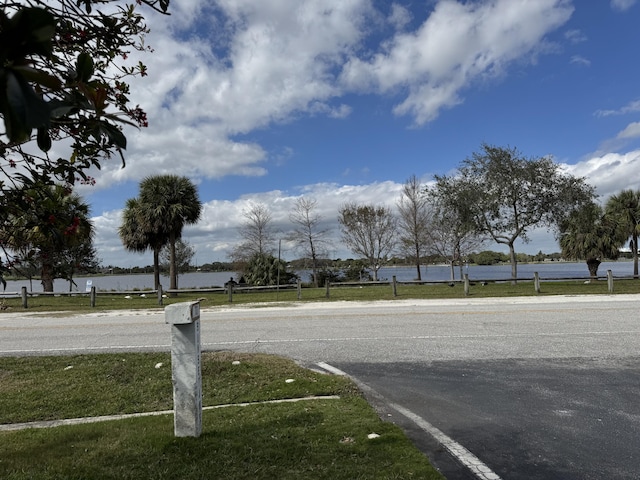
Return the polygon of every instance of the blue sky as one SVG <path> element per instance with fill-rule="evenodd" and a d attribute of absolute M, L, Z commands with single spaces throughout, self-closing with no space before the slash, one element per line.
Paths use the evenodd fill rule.
<path fill-rule="evenodd" d="M 149 113 L 149 129 L 128 131 L 127 167 L 122 169 L 116 160 L 106 162 L 100 172 L 92 172 L 98 184 L 80 189 L 92 207 L 97 233 L 96 243 L 103 263 L 123 266 L 151 264 L 151 256 L 125 253 L 116 234 L 125 200 L 136 195 L 139 181 L 147 175 L 166 173 L 186 175 L 197 184 L 204 206 L 203 219 L 183 235 L 196 248 L 198 264 L 224 259 L 237 242 L 242 213 L 254 203 L 266 204 L 282 237 L 290 227 L 287 216 L 295 199 L 304 194 L 318 200 L 318 211 L 336 236 L 332 257 L 352 256 L 340 244 L 336 218 L 339 206 L 347 200 L 395 206 L 402 183 L 414 173 L 427 184 L 435 174 L 449 174 L 484 143 L 515 147 L 529 157 L 551 156 L 572 174 L 586 177 L 603 199 L 625 188 L 640 189 L 640 29 L 640 5 L 635 0 L 599 1 L 535 0 L 417 1 L 343 0 L 184 0 L 172 3 L 172 16 L 149 15 L 151 54 L 131 55 L 130 62 L 144 61 L 150 76 L 134 80 L 131 98 Z M 527 253 L 559 251 L 552 233 L 543 231 L 532 234 L 532 242 L 517 248 Z M 285 257 L 295 258 L 297 254 L 285 245 Z M 486 249 L 501 250 L 500 246 L 488 243 Z"/>

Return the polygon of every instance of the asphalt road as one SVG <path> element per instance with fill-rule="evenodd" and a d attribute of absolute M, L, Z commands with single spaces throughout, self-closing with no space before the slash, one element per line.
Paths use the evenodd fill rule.
<path fill-rule="evenodd" d="M 640 403 L 640 326 L 638 322 L 639 295 L 585 297 L 555 297 L 434 301 L 400 300 L 392 302 L 301 304 L 252 308 L 235 306 L 202 310 L 202 347 L 209 350 L 223 349 L 285 354 L 310 367 L 321 362 L 335 366 L 361 382 L 382 414 L 401 425 L 449 478 L 601 479 L 640 479 Z M 170 330 L 161 312 L 114 312 L 65 317 L 19 312 L 0 314 L 0 355 L 23 355 L 137 350 L 169 350 Z M 475 475 L 459 465 L 465 462 L 465 454 L 473 462 L 478 461 Z M 438 444 L 432 438 L 442 433 Z"/>

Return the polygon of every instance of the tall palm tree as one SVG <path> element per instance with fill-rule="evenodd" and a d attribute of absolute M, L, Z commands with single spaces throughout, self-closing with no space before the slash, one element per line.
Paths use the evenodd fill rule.
<path fill-rule="evenodd" d="M 187 178 L 174 175 L 158 175 L 147 177 L 141 182 L 139 199 L 140 207 L 147 222 L 154 227 L 153 231 L 169 245 L 170 253 L 170 289 L 175 290 L 177 286 L 177 274 L 175 249 L 176 241 L 181 238 L 184 225 L 194 224 L 199 220 L 202 210 L 202 205 L 195 185 Z"/>
<path fill-rule="evenodd" d="M 119 235 L 126 249 L 130 251 L 142 253 L 149 249 L 153 251 L 154 279 L 154 284 L 156 289 L 160 288 L 160 268 L 159 257 L 160 251 L 167 241 L 167 236 L 157 230 L 161 229 L 162 223 L 154 224 L 147 214 L 138 198 L 132 198 L 127 200 L 123 214 L 122 223 L 118 230 Z"/>
<path fill-rule="evenodd" d="M 6 225 L 2 232 L 2 242 L 14 251 L 28 251 L 30 259 L 22 259 L 32 261 L 40 265 L 42 286 L 45 292 L 52 292 L 54 280 L 68 266 L 64 265 L 67 252 L 83 243 L 90 242 L 94 234 L 94 229 L 90 219 L 89 206 L 66 186 L 60 185 L 33 184 L 28 188 L 11 193 L 22 197 L 30 207 L 26 209 L 13 209 L 8 216 Z"/>
<path fill-rule="evenodd" d="M 607 202 L 605 207 L 606 213 L 611 219 L 617 223 L 622 230 L 626 232 L 627 238 L 631 237 L 630 247 L 632 252 L 634 264 L 634 278 L 638 278 L 638 238 L 640 234 L 640 191 L 635 191 L 628 189 L 622 191 L 616 195 L 611 196 Z"/>
<path fill-rule="evenodd" d="M 615 259 L 619 256 L 618 248 L 623 245 L 627 237 L 622 231 L 617 224 L 604 214 L 604 210 L 596 202 L 591 202 L 572 212 L 560 225 L 560 236 L 559 241 L 563 256 L 569 259 L 585 259 L 592 279 L 597 279 L 598 267 L 604 258 Z"/>

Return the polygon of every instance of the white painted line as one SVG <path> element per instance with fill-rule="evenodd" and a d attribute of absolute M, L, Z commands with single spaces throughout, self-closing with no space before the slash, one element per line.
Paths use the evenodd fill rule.
<path fill-rule="evenodd" d="M 89 417 L 33 422 L 10 424 L 4 424 L 0 425 L 0 431 L 14 431 L 28 429 L 52 428 L 57 426 L 85 424 L 119 420 L 152 416 L 170 415 L 174 414 L 174 410 L 165 410 L 163 411 L 148 412 L 129 414 L 111 415 L 95 417 Z M 233 407 L 244 407 L 268 404 L 293 403 L 306 401 L 323 400 L 339 400 L 341 397 L 337 395 L 329 395 L 325 396 L 313 396 L 297 398 L 262 401 L 219 405 L 203 407 L 202 411 Z"/>
<path fill-rule="evenodd" d="M 485 480 L 500 480 L 500 477 L 495 473 L 471 452 L 441 431 L 422 418 L 411 411 L 399 405 L 391 403 L 389 406 L 411 420 L 417 425 L 436 439 L 445 448 L 480 479 Z"/>
<path fill-rule="evenodd" d="M 432 425 L 424 419 L 411 411 L 395 403 L 389 403 L 388 406 L 392 408 L 412 421 L 423 430 L 434 438 L 460 462 L 466 467 L 480 480 L 501 480 L 501 477 L 494 472 L 477 457 L 463 446 Z M 352 378 L 345 372 L 324 362 L 317 362 L 318 366 L 334 374 L 348 377 L 355 381 L 361 389 L 366 390 L 380 399 L 384 399 L 384 397 L 367 385 Z"/>

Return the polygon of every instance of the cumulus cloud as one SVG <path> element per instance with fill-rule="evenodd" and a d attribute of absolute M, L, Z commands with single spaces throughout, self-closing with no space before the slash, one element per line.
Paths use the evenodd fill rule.
<path fill-rule="evenodd" d="M 491 2 L 471 2 L 464 4 L 451 1 L 442 1 L 437 4 L 429 17 L 416 31 L 398 34 L 383 44 L 383 48 L 369 59 L 351 58 L 345 66 L 342 76 L 343 83 L 350 89 L 386 92 L 403 89 L 408 91 L 405 100 L 394 108 L 397 115 L 411 115 L 419 126 L 435 119 L 443 108 L 449 108 L 463 101 L 460 92 L 471 83 L 485 76 L 493 76 L 502 73 L 509 63 L 535 51 L 548 33 L 566 22 L 573 11 L 568 2 L 551 0 L 524 3 L 507 0 L 498 0 Z"/>
<path fill-rule="evenodd" d="M 154 54 L 130 53 L 129 63 L 146 62 L 150 75 L 133 81 L 131 99 L 147 110 L 151 127 L 139 131 L 129 130 L 128 168 L 122 170 L 118 162 L 106 162 L 101 171 L 94 172 L 100 189 L 127 180 L 137 181 L 150 173 L 174 172 L 179 161 L 180 172 L 193 178 L 222 178 L 228 175 L 264 176 L 271 153 L 242 137 L 259 129 L 300 117 L 320 115 L 339 120 L 350 116 L 354 107 L 344 100 L 351 95 L 375 92 L 398 94 L 401 99 L 393 110 L 398 115 L 410 117 L 420 126 L 436 118 L 442 108 L 450 108 L 463 101 L 462 92 L 474 82 L 503 73 L 510 63 L 536 53 L 549 33 L 566 22 L 573 11 L 567 0 L 464 2 L 445 0 L 437 2 L 422 24 L 411 30 L 412 13 L 397 1 L 387 11 L 386 22 L 393 30 L 376 28 L 386 19 L 371 0 L 266 0 L 258 2 L 251 0 L 191 0 L 177 3 L 170 16 L 149 15 L 151 32 L 145 42 L 154 47 Z"/>
<path fill-rule="evenodd" d="M 640 150 L 636 150 L 625 153 L 607 153 L 599 155 L 595 155 L 574 165 L 565 165 L 566 170 L 573 175 L 580 177 L 585 177 L 590 184 L 595 186 L 601 199 L 605 199 L 623 189 L 631 189 L 640 190 Z"/>

